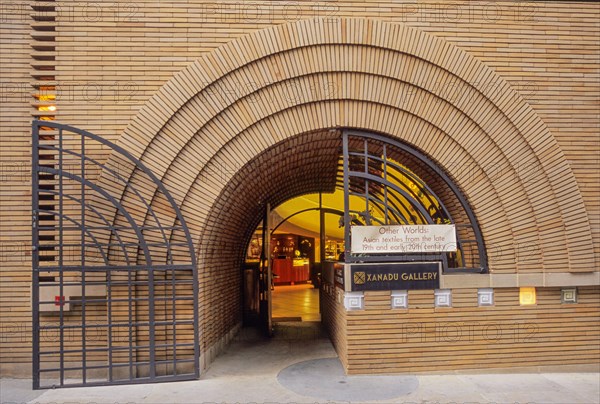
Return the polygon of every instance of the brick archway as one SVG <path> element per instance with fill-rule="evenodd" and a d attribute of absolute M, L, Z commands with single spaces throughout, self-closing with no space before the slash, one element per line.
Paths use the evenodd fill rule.
<path fill-rule="evenodd" d="M 456 46 L 411 27 L 366 19 L 311 19 L 265 29 L 233 41 L 197 60 L 166 83 L 139 113 L 120 138 L 119 144 L 153 170 L 177 200 L 199 246 L 209 217 L 233 207 L 216 203 L 237 171 L 267 149 L 298 134 L 338 127 L 350 127 L 387 134 L 422 150 L 449 173 L 473 206 L 489 249 L 489 268 L 494 273 L 573 272 L 594 270 L 594 259 L 590 226 L 578 185 L 556 140 L 530 106 L 492 69 Z M 113 155 L 110 163 L 137 183 L 141 178 L 133 168 Z M 111 188 L 127 207 L 132 198 L 115 183 Z M 201 249 L 198 262 L 203 271 L 214 271 L 214 263 L 205 261 Z M 101 177 L 105 187 L 111 187 L 110 175 Z M 250 210 L 251 200 L 247 206 L 235 206 L 238 211 Z M 138 220 L 144 221 L 145 212 L 140 208 Z M 155 191 L 150 184 L 145 191 L 152 195 Z M 220 240 L 212 239 L 215 249 Z M 222 228 L 223 233 L 236 231 Z M 164 202 L 154 198 L 155 205 Z"/>

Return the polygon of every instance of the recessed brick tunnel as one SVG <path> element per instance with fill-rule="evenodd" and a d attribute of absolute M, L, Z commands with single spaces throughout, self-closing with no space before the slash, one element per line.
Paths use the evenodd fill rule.
<path fill-rule="evenodd" d="M 207 322 L 202 334 L 202 341 L 209 347 L 219 335 L 225 333 L 241 321 L 242 309 L 242 266 L 249 238 L 263 217 L 266 202 L 274 207 L 290 198 L 308 193 L 333 192 L 335 188 L 341 144 L 340 132 L 324 130 L 302 134 L 276 144 L 236 171 L 232 179 L 228 182 L 208 213 L 197 255 L 203 269 L 200 273 L 200 313 L 202 318 L 209 319 L 217 317 L 223 320 L 218 322 Z M 229 169 L 225 166 L 221 166 L 224 171 Z M 220 175 L 216 170 L 213 175 Z"/>
<path fill-rule="evenodd" d="M 235 167 L 235 173 L 230 181 L 225 184 L 222 192 L 215 201 L 206 218 L 198 249 L 198 258 L 203 270 L 200 274 L 201 284 L 201 310 L 203 318 L 219 317 L 225 321 L 209 323 L 203 330 L 205 342 L 210 343 L 213 335 L 221 335 L 241 321 L 242 297 L 242 271 L 248 243 L 252 234 L 263 218 L 266 202 L 273 208 L 291 198 L 312 193 L 333 193 L 337 187 L 341 187 L 343 179 L 340 163 L 342 152 L 342 130 L 332 128 L 304 133 L 289 138 L 274 145 L 240 168 Z M 425 165 L 415 156 L 398 148 L 388 147 L 388 157 L 400 163 L 422 178 L 448 209 L 456 223 L 471 224 L 459 200 L 446 183 L 435 171 Z M 231 167 L 221 166 L 219 170 L 210 171 L 211 176 L 221 179 L 222 171 L 229 171 Z"/>

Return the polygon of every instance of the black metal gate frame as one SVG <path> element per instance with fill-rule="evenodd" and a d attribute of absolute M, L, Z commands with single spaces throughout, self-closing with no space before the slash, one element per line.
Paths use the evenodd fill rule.
<path fill-rule="evenodd" d="M 125 384 L 198 379 L 199 375 L 198 275 L 193 241 L 183 216 L 173 197 L 149 168 L 121 147 L 92 133 L 69 126 L 47 121 L 33 121 L 32 126 L 32 273 L 33 388 Z M 86 148 L 90 142 L 110 149 L 113 154 L 125 159 L 147 178 L 167 200 L 175 215 L 175 223 L 167 225 L 162 224 L 150 204 L 133 185 L 116 170 L 86 155 Z M 120 201 L 87 177 L 91 167 L 111 177 L 139 198 L 155 225 L 138 224 Z M 107 324 L 92 324 L 86 321 L 86 306 L 99 303 L 106 304 Z M 113 217 L 106 217 L 91 199 L 90 193 L 100 198 L 126 220 L 127 225 L 115 226 Z M 58 325 L 40 324 L 40 306 L 51 304 L 58 305 Z M 105 327 L 107 335 L 105 346 L 86 347 L 86 333 Z M 111 308 L 115 303 L 126 303 L 129 309 L 128 322 L 113 323 Z M 40 288 L 58 285 L 60 301 L 40 301 Z M 176 302 L 187 301 L 194 308 L 191 319 L 177 320 Z M 41 347 L 41 332 L 50 330 L 58 334 L 58 346 L 48 349 Z M 142 300 L 148 304 L 147 322 L 132 318 L 131 307 Z M 156 344 L 156 326 L 171 327 L 172 343 Z M 157 321 L 156 302 L 171 303 L 171 320 Z M 113 346 L 113 332 L 121 327 L 129 331 L 128 346 Z M 86 299 L 86 286 L 104 285 L 106 289 L 106 298 Z M 148 345 L 139 345 L 133 341 L 132 332 L 137 327 L 148 327 Z M 73 324 L 73 315 L 69 316 L 70 323 L 66 324 L 65 304 L 78 305 L 81 309 L 80 322 Z M 182 342 L 177 339 L 179 325 L 193 326 L 193 342 Z M 90 366 L 87 362 L 88 353 L 106 353 L 107 364 Z M 80 299 L 63 300 L 65 287 L 80 287 Z M 80 331 L 81 347 L 68 346 L 66 335 Z M 173 263 L 173 246 L 185 251 L 187 258 L 183 263 Z M 125 299 L 111 296 L 112 287 L 125 286 L 129 291 Z M 64 232 L 80 232 L 80 241 L 71 244 L 65 240 Z M 148 297 L 134 297 L 132 290 L 141 285 L 148 287 Z M 170 358 L 159 362 L 156 357 L 156 349 L 171 350 Z M 155 296 L 157 286 L 171 287 L 172 296 Z M 86 274 L 105 273 L 105 281 L 86 281 Z M 114 353 L 128 353 L 127 363 L 113 363 Z M 41 379 L 44 374 L 58 375 L 51 385 L 41 385 Z M 148 362 L 138 362 L 133 355 L 139 351 L 148 351 Z M 111 249 L 122 253 L 122 262 L 111 263 Z M 193 296 L 177 296 L 176 285 L 183 285 Z M 160 234 L 163 241 L 148 241 L 144 232 Z M 82 281 L 76 282 L 65 279 L 65 273 L 78 273 Z M 176 231 L 185 235 L 185 242 L 174 242 L 171 236 Z M 66 357 L 80 359 L 81 366 L 68 366 Z M 66 256 L 68 248 L 79 248 L 79 257 Z M 136 241 L 125 241 L 120 232 L 135 234 Z M 91 248 L 99 253 L 100 261 L 87 257 Z M 91 372 L 106 371 L 105 378 L 90 377 Z M 111 281 L 115 274 L 127 275 L 126 281 Z M 137 369 L 141 366 L 148 368 L 147 375 L 137 376 Z M 116 368 L 125 368 L 126 377 L 116 377 Z M 158 364 L 172 367 L 172 372 L 156 370 Z M 74 372 L 80 376 L 75 383 L 65 376 Z M 98 232 L 109 235 L 105 243 L 96 236 Z M 161 260 L 156 260 L 153 254 L 157 249 L 163 253 Z M 41 282 L 44 274 L 59 282 Z M 138 274 L 147 274 L 147 282 L 137 279 Z M 194 355 L 177 354 L 180 347 Z M 182 364 L 188 364 L 189 372 L 177 368 Z M 164 274 L 164 280 L 155 279 L 155 274 Z M 97 221 L 89 220 L 87 216 L 93 216 Z"/>
<path fill-rule="evenodd" d="M 343 178 L 344 202 L 345 262 L 349 263 L 364 262 L 382 262 L 405 261 L 438 261 L 442 262 L 444 272 L 467 272 L 486 273 L 488 269 L 487 259 L 483 237 L 475 215 L 466 198 L 454 183 L 442 169 L 423 153 L 408 145 L 378 134 L 354 129 L 342 129 L 343 145 Z M 403 217 L 399 209 L 394 209 L 388 189 L 400 194 L 416 209 L 424 220 L 429 224 L 434 224 L 433 218 L 413 196 L 388 180 L 390 174 L 387 167 L 392 167 L 406 175 L 412 174 L 387 156 L 388 147 L 396 148 L 411 155 L 439 176 L 450 189 L 462 206 L 468 218 L 471 223 L 455 223 L 449 211 L 431 189 L 426 184 L 415 177 L 422 189 L 427 191 L 425 195 L 432 194 L 440 206 L 443 216 L 458 227 L 467 227 L 472 229 L 475 239 L 461 240 L 457 233 L 457 243 L 459 247 L 469 244 L 477 244 L 479 267 L 468 267 L 448 268 L 448 254 L 424 254 L 364 255 L 353 255 L 350 250 L 350 230 L 353 213 L 365 216 L 366 222 L 376 219 L 369 215 L 369 208 L 362 212 L 355 212 L 350 209 L 350 195 L 361 196 L 369 207 L 369 202 L 378 203 L 383 207 L 385 222 L 379 224 L 390 224 L 390 217 L 409 225 L 409 218 Z M 369 193 L 369 183 L 381 185 L 383 189 L 382 200 Z M 375 175 L 369 172 L 369 161 L 375 161 L 381 164 L 382 170 L 381 175 Z M 351 181 L 363 181 L 365 193 L 361 194 L 351 191 Z M 364 165 L 360 170 L 352 169 L 350 162 L 351 156 L 364 160 Z M 363 149 L 358 151 L 350 150 L 350 137 L 363 142 Z M 370 142 L 376 142 L 382 145 L 383 155 L 377 153 L 373 154 L 369 149 Z M 404 204 L 399 198 L 397 203 Z"/>

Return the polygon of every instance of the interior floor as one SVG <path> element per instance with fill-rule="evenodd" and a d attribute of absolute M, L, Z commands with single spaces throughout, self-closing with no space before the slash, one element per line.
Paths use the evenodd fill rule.
<path fill-rule="evenodd" d="M 321 317 L 319 309 L 319 289 L 314 288 L 312 284 L 299 284 L 297 285 L 287 285 L 275 286 L 272 292 L 272 317 L 274 322 L 279 321 L 321 321 Z"/>

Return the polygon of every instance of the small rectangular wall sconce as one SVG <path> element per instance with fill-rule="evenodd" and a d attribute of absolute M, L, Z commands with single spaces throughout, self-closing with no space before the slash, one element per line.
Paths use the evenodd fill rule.
<path fill-rule="evenodd" d="M 561 302 L 566 304 L 577 303 L 577 288 L 565 288 L 561 289 Z"/>
<path fill-rule="evenodd" d="M 481 306 L 493 306 L 494 304 L 494 293 L 493 289 L 489 288 L 483 288 L 478 290 L 478 305 Z"/>
<path fill-rule="evenodd" d="M 391 308 L 394 309 L 407 309 L 408 307 L 408 294 L 407 290 L 396 290 L 391 292 Z"/>
<path fill-rule="evenodd" d="M 520 306 L 521 305 L 535 305 L 536 303 L 536 288 L 534 287 L 521 287 L 519 293 Z"/>
<path fill-rule="evenodd" d="M 360 310 L 364 310 L 364 292 L 346 292 L 344 296 L 344 305 L 347 311 Z"/>
<path fill-rule="evenodd" d="M 449 289 L 436 289 L 434 293 L 435 305 L 435 307 L 451 307 L 452 305 L 452 297 L 451 290 Z"/>

